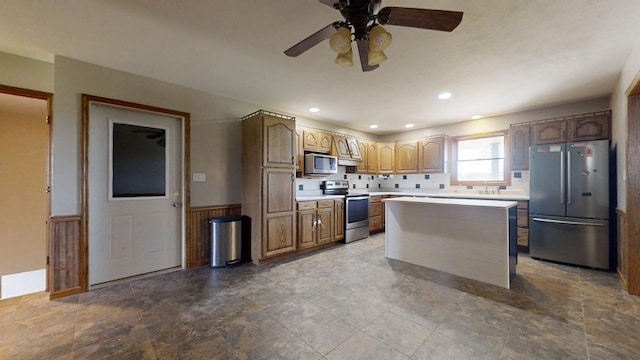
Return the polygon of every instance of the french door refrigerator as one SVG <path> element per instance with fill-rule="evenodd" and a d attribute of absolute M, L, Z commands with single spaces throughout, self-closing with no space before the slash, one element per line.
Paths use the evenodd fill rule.
<path fill-rule="evenodd" d="M 609 209 L 609 140 L 540 145 L 530 147 L 530 257 L 610 270 Z"/>

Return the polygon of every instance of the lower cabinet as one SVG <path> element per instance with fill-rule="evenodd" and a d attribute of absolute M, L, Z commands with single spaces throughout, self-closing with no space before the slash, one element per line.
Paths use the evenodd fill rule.
<path fill-rule="evenodd" d="M 517 201 L 517 240 L 518 250 L 522 252 L 529 252 L 529 216 L 528 201 Z"/>
<path fill-rule="evenodd" d="M 369 203 L 369 227 L 370 233 L 377 232 L 383 230 L 384 226 L 384 205 L 382 202 L 382 196 L 370 196 Z"/>
<path fill-rule="evenodd" d="M 338 241 L 339 240 L 344 240 L 345 236 L 345 203 L 343 199 L 334 200 L 335 221 L 334 222 L 334 240 Z"/>
<path fill-rule="evenodd" d="M 338 230 L 336 212 L 338 208 L 344 216 L 344 210 L 342 206 L 338 206 L 337 201 L 343 204 L 343 200 L 321 200 L 319 201 L 303 201 L 297 203 L 297 248 L 300 249 L 310 248 L 319 245 L 336 241 L 336 234 Z M 344 238 L 344 220 L 342 220 L 342 229 L 338 235 L 338 237 Z"/>

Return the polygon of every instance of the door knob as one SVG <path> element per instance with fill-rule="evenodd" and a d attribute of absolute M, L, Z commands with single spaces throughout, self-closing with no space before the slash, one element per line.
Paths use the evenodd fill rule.
<path fill-rule="evenodd" d="M 182 207 L 182 203 L 180 202 L 176 202 L 172 203 L 172 206 L 178 208 L 178 207 Z"/>

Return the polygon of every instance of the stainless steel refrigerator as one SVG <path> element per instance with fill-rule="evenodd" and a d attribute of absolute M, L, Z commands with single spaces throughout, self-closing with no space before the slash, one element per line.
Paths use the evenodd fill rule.
<path fill-rule="evenodd" d="M 609 210 L 609 140 L 530 146 L 530 253 L 531 257 L 597 268 L 610 269 Z"/>

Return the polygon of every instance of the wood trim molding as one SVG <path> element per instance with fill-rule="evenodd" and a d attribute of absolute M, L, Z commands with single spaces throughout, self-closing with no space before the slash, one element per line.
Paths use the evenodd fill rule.
<path fill-rule="evenodd" d="M 616 209 L 616 227 L 617 235 L 616 233 L 617 245 L 617 272 L 625 288 L 628 289 L 628 260 L 629 252 L 628 245 L 626 213 L 624 210 Z"/>
<path fill-rule="evenodd" d="M 50 240 L 49 271 L 50 299 L 53 299 L 83 292 L 86 287 L 85 280 L 86 278 L 84 264 L 86 263 L 84 250 L 86 246 L 85 239 L 81 235 L 81 227 L 82 219 L 80 215 L 70 215 L 66 216 L 52 216 L 50 219 Z"/>
<path fill-rule="evenodd" d="M 629 294 L 640 295 L 640 164 L 640 94 L 628 96 L 627 101 L 627 139 L 626 172 L 627 176 L 626 187 L 626 225 L 628 244 L 628 254 L 627 258 L 628 274 L 628 285 L 627 287 Z"/>
<path fill-rule="evenodd" d="M 191 226 L 190 205 L 190 196 L 191 198 L 190 185 L 190 114 L 185 112 L 125 101 L 85 94 L 81 94 L 81 100 L 82 114 L 80 139 L 81 153 L 81 235 L 84 247 L 82 257 L 84 259 L 83 264 L 82 282 L 83 286 L 82 291 L 87 291 L 89 286 L 88 273 L 88 223 L 89 205 L 88 201 L 89 197 L 88 155 L 89 143 L 89 111 L 91 103 L 101 103 L 111 106 L 143 111 L 165 115 L 170 115 L 182 118 L 183 142 L 183 168 L 184 208 L 185 240 L 187 250 L 191 245 L 189 240 L 193 238 L 190 233 Z"/>
<path fill-rule="evenodd" d="M 189 237 L 187 243 L 187 267 L 190 268 L 209 264 L 211 259 L 211 255 L 210 232 L 208 222 L 209 218 L 236 215 L 241 215 L 241 204 L 232 204 L 228 205 L 221 205 L 192 207 L 188 217 L 190 221 L 190 228 L 188 232 Z"/>
<path fill-rule="evenodd" d="M 505 155 L 504 158 L 504 181 L 494 181 L 486 182 L 486 185 L 493 186 L 507 186 L 511 185 L 511 162 L 509 129 L 504 130 L 493 131 L 460 136 L 451 136 L 449 142 L 450 150 L 449 152 L 450 156 L 449 160 L 451 177 L 450 181 L 452 186 L 481 186 L 485 185 L 485 181 L 459 181 L 457 178 L 457 144 L 459 141 L 468 140 L 498 136 L 504 136 Z"/>

